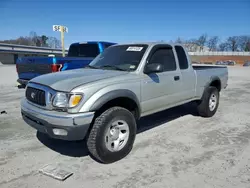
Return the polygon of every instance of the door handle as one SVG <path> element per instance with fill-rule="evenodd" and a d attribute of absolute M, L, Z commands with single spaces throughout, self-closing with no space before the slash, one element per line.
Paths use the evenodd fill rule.
<path fill-rule="evenodd" d="M 179 76 L 174 76 L 174 80 L 176 81 L 181 79 L 180 78 Z"/>

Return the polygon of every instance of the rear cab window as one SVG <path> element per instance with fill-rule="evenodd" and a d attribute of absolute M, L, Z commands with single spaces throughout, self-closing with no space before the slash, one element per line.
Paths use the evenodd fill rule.
<path fill-rule="evenodd" d="M 179 64 L 179 66 L 181 70 L 188 69 L 189 66 L 186 54 L 182 46 L 175 46 L 175 51 L 176 51 Z"/>
<path fill-rule="evenodd" d="M 72 44 L 69 49 L 68 53 L 68 57 L 84 57 L 95 58 L 100 52 L 99 47 L 97 43 L 82 43 L 78 44 Z"/>

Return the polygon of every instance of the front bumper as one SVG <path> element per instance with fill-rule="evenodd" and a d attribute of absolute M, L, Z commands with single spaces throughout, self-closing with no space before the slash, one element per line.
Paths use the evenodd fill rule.
<path fill-rule="evenodd" d="M 29 81 L 30 80 L 21 79 L 17 79 L 17 82 L 21 84 L 22 85 L 27 85 Z"/>
<path fill-rule="evenodd" d="M 94 112 L 83 113 L 73 114 L 69 114 L 65 112 L 48 111 L 34 106 L 31 104 L 24 98 L 21 102 L 21 111 L 23 120 L 29 125 L 34 128 L 38 131 L 47 134 L 52 138 L 66 140 L 80 140 L 84 139 L 86 135 L 90 125 L 94 117 Z"/>

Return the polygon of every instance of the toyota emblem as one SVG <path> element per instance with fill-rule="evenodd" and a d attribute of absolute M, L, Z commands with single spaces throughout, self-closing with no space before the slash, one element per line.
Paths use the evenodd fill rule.
<path fill-rule="evenodd" d="M 36 94 L 33 92 L 31 94 L 31 98 L 34 99 Z"/>

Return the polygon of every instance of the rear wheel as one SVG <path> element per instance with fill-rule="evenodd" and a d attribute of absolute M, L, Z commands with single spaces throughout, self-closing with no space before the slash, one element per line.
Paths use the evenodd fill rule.
<path fill-rule="evenodd" d="M 123 158 L 131 152 L 136 135 L 136 122 L 134 117 L 132 113 L 125 108 L 117 107 L 113 107 L 100 114 L 95 120 L 93 126 L 88 137 L 87 144 L 89 151 L 95 158 L 104 163 L 111 163 L 119 160 Z"/>
<path fill-rule="evenodd" d="M 211 86 L 207 88 L 206 88 L 203 95 L 202 99 L 199 103 L 197 108 L 198 110 L 199 115 L 203 117 L 211 117 L 216 113 L 219 103 L 219 92 L 217 88 L 212 86 Z"/>

